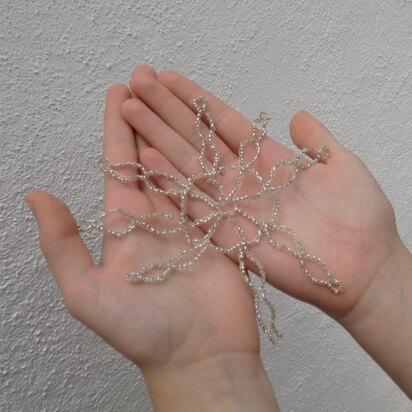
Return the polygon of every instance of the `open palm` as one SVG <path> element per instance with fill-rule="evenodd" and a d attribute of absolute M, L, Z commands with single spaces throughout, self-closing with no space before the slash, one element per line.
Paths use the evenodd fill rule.
<path fill-rule="evenodd" d="M 299 112 L 291 121 L 291 137 L 299 148 L 307 147 L 320 148 L 326 144 L 331 153 L 327 160 L 301 172 L 293 184 L 277 193 L 280 204 L 280 223 L 292 228 L 298 235 L 308 253 L 320 257 L 331 269 L 335 276 L 344 282 L 347 291 L 336 297 L 326 288 L 316 286 L 306 279 L 296 259 L 265 244 L 253 248 L 253 254 L 265 267 L 271 284 L 293 296 L 311 303 L 338 319 L 344 318 L 353 308 L 359 307 L 370 286 L 390 257 L 398 238 L 392 206 L 363 162 L 349 150 L 345 149 L 329 132 L 325 127 L 306 112 Z M 151 67 L 143 65 L 136 68 L 132 76 L 130 86 L 134 97 L 123 104 L 122 115 L 151 148 L 147 148 L 142 152 L 141 161 L 147 168 L 158 169 L 177 175 L 183 180 L 197 171 L 200 142 L 194 131 L 195 112 L 191 101 L 199 96 L 206 96 L 210 113 L 215 122 L 216 130 L 215 141 L 224 164 L 236 164 L 240 142 L 251 135 L 252 123 L 207 91 L 178 73 L 171 71 L 162 72 L 157 75 Z M 281 160 L 290 160 L 297 155 L 274 140 L 268 139 L 263 142 L 260 159 L 255 167 L 261 175 L 267 176 L 274 163 Z M 326 276 L 314 263 L 308 263 L 309 269 L 320 278 Z M 215 243 L 230 242 L 230 233 L 226 232 L 221 236 L 214 237 Z M 201 205 L 191 210 L 191 217 L 195 219 L 204 214 Z M 279 239 L 292 247 L 293 243 L 287 236 Z M 208 192 L 208 187 L 200 186 L 201 190 Z"/>
<path fill-rule="evenodd" d="M 185 243 L 171 242 L 141 231 L 137 231 L 119 239 L 106 233 L 103 238 L 101 266 L 95 266 L 77 230 L 76 223 L 65 205 L 60 201 L 47 193 L 36 191 L 27 196 L 27 201 L 32 205 L 39 223 L 41 247 L 62 293 L 65 303 L 71 314 L 83 322 L 114 347 L 142 368 L 169 364 L 181 367 L 193 362 L 198 362 L 223 353 L 250 353 L 258 356 L 259 344 L 254 308 L 249 289 L 240 276 L 238 267 L 228 258 L 211 251 L 207 252 L 194 266 L 181 273 L 176 273 L 163 283 L 155 285 L 145 284 L 132 285 L 126 281 L 124 275 L 128 272 L 137 270 L 147 263 L 163 261 L 185 248 Z M 139 161 L 139 152 L 149 158 L 151 152 L 140 139 L 137 143 L 135 134 L 120 114 L 121 107 L 131 97 L 128 87 L 114 84 L 108 92 L 105 117 L 104 153 L 112 161 Z M 161 211 L 176 215 L 179 211 L 171 201 L 141 188 L 136 182 L 122 183 L 110 176 L 105 176 L 105 209 L 120 208 L 138 215 Z M 110 225 L 117 225 L 122 222 L 111 219 Z"/>

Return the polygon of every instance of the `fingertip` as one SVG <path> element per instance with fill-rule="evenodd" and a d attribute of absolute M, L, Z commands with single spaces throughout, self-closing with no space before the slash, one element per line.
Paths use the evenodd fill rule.
<path fill-rule="evenodd" d="M 119 108 L 125 100 L 132 98 L 129 88 L 125 84 L 117 83 L 110 86 L 107 91 L 106 97 L 106 101 L 105 110 L 106 116 L 119 111 Z"/>
<path fill-rule="evenodd" d="M 45 199 L 49 198 L 53 198 L 56 199 L 56 198 L 48 193 L 40 190 L 32 190 L 25 195 L 24 198 L 25 201 L 32 210 L 34 212 L 36 208 L 40 205 L 44 204 Z"/>
<path fill-rule="evenodd" d="M 316 119 L 308 111 L 304 110 L 299 110 L 299 111 L 295 113 L 290 121 L 289 126 L 290 130 L 293 131 L 300 128 L 303 124 L 307 127 L 309 123 L 315 121 L 318 123 L 320 122 Z"/>
<path fill-rule="evenodd" d="M 132 73 L 132 77 L 139 74 L 144 73 L 146 73 L 155 77 L 156 77 L 156 70 L 151 66 L 148 64 L 144 63 L 139 65 L 138 65 L 133 69 Z"/>
<path fill-rule="evenodd" d="M 125 95 L 130 96 L 130 91 L 127 85 L 126 85 L 122 83 L 115 83 L 111 85 L 110 85 L 107 90 L 107 95 Z"/>
<path fill-rule="evenodd" d="M 136 116 L 136 113 L 139 109 L 140 105 L 140 101 L 136 98 L 130 98 L 123 102 L 120 108 L 120 112 L 122 116 L 126 119 L 130 119 L 134 116 Z"/>
<path fill-rule="evenodd" d="M 290 134 L 293 141 L 297 147 L 301 149 L 305 147 L 318 147 L 326 145 L 331 149 L 341 148 L 340 143 L 336 140 L 326 126 L 322 123 L 306 110 L 301 110 L 294 114 L 289 124 Z"/>
<path fill-rule="evenodd" d="M 131 89 L 135 91 L 139 88 L 139 83 L 141 78 L 151 79 L 155 79 L 157 78 L 157 74 L 154 68 L 147 64 L 141 64 L 136 67 L 133 71 L 129 82 L 130 86 Z"/>

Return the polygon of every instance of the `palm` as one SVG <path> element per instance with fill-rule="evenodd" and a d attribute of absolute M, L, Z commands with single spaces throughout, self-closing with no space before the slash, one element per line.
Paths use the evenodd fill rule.
<path fill-rule="evenodd" d="M 253 308 L 248 290 L 238 273 L 238 267 L 226 257 L 217 255 L 207 254 L 191 269 L 175 274 L 165 282 L 156 285 L 146 284 L 132 285 L 123 278 L 124 273 L 143 267 L 143 263 L 164 261 L 184 248 L 185 242 L 172 242 L 146 233 L 135 232 L 122 239 L 118 239 L 108 235 L 104 235 L 102 252 L 103 266 L 96 275 L 99 279 L 97 306 L 94 311 L 92 328 L 107 341 L 138 364 L 175 362 L 181 364 L 198 360 L 216 353 L 243 350 L 258 352 L 258 337 Z M 148 193 L 144 193 L 134 188 L 126 187 L 117 191 L 115 199 L 111 199 L 109 194 L 106 200 L 107 204 L 115 204 L 138 215 L 148 214 L 157 211 L 176 213 L 177 209 L 166 199 L 161 200 Z M 121 199 L 122 192 L 134 191 Z"/>
<path fill-rule="evenodd" d="M 305 286 L 298 283 L 306 281 L 299 269 L 294 283 L 282 277 L 282 273 L 295 273 L 293 263 L 288 256 L 284 256 L 284 264 L 273 275 L 271 280 L 288 293 L 314 304 L 336 316 L 343 315 L 355 300 L 359 299 L 381 267 L 391 250 L 391 243 L 396 235 L 392 207 L 372 176 L 362 162 L 350 151 L 342 149 L 332 153 L 327 165 L 320 164 L 303 172 L 288 191 L 279 195 L 280 203 L 286 205 L 282 211 L 282 223 L 293 228 L 300 237 L 308 252 L 322 258 L 332 270 L 335 276 L 343 281 L 347 290 L 347 298 L 340 302 L 307 282 Z M 320 268 L 312 265 L 314 272 L 324 276 Z M 273 263 L 277 257 L 273 256 Z"/>

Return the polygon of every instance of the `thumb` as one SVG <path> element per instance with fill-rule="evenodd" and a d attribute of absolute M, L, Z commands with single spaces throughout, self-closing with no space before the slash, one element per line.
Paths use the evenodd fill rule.
<path fill-rule="evenodd" d="M 26 195 L 25 200 L 35 215 L 38 225 L 40 246 L 49 267 L 62 294 L 66 307 L 72 315 L 78 318 L 83 304 L 91 301 L 91 281 L 90 270 L 95 267 L 89 252 L 79 234 L 76 222 L 65 203 L 46 192 L 34 191 Z"/>
<path fill-rule="evenodd" d="M 310 114 L 304 111 L 300 111 L 294 115 L 290 123 L 290 135 L 295 145 L 300 149 L 305 147 L 320 148 L 326 145 L 332 152 L 335 151 L 344 149 L 344 146 L 338 142 L 324 125 Z"/>

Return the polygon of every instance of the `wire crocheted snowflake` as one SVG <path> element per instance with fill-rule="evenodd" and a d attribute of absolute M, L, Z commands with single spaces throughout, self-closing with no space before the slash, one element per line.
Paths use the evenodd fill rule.
<path fill-rule="evenodd" d="M 171 273 L 184 270 L 193 265 L 210 249 L 223 254 L 237 257 L 241 275 L 252 291 L 257 321 L 272 343 L 276 344 L 282 336 L 275 327 L 275 308 L 265 294 L 266 271 L 263 265 L 251 252 L 251 248 L 265 240 L 276 249 L 289 254 L 298 260 L 304 274 L 315 284 L 328 287 L 335 295 L 344 291 L 343 282 L 334 277 L 326 264 L 318 257 L 308 254 L 304 249 L 301 241 L 293 230 L 279 223 L 279 202 L 276 196 L 276 192 L 287 187 L 296 179 L 298 172 L 308 168 L 328 157 L 329 152 L 326 146 L 319 149 L 305 148 L 292 160 L 275 162 L 266 179 L 254 167 L 260 155 L 262 140 L 267 137 L 266 126 L 271 117 L 262 111 L 253 123 L 252 135 L 240 143 L 236 164 L 225 165 L 221 163 L 220 153 L 214 141 L 215 126 L 208 110 L 206 98 L 200 96 L 192 102 L 196 110 L 195 129 L 202 145 L 198 159 L 201 171 L 190 176 L 184 181 L 174 175 L 157 170 L 149 170 L 137 162 L 124 162 L 112 163 L 106 158 L 99 164 L 104 172 L 123 182 L 140 181 L 151 191 L 174 199 L 179 206 L 178 216 L 160 212 L 139 216 L 118 208 L 110 209 L 100 214 L 96 219 L 84 221 L 79 225 L 79 229 L 84 231 L 97 229 L 117 237 L 122 237 L 135 230 L 143 230 L 159 236 L 182 234 L 188 245 L 165 262 L 154 262 L 137 271 L 125 274 L 130 283 L 156 283 L 165 281 Z M 237 239 L 228 246 L 221 246 L 212 239 L 220 226 L 229 222 Z M 115 230 L 105 226 L 104 219 L 111 214 L 118 214 L 128 219 L 129 223 L 123 230 Z M 199 218 L 191 219 L 188 214 L 188 204 L 192 201 L 202 202 L 210 212 Z M 306 261 L 312 261 L 319 265 L 325 273 L 325 279 L 316 278 L 307 267 Z M 291 172 L 286 182 L 275 184 L 275 175 L 281 167 L 289 167 Z M 250 202 L 255 200 L 255 206 L 264 202 L 264 198 L 270 209 L 266 216 L 250 210 Z M 292 248 L 274 239 L 275 232 L 282 232 L 291 238 L 296 248 Z M 127 167 L 132 167 L 138 169 L 134 175 L 124 175 L 118 170 Z M 201 131 L 201 122 L 204 115 L 208 124 L 208 136 L 204 136 Z M 166 189 L 156 182 L 164 178 L 174 187 Z M 269 320 L 265 322 L 261 310 L 263 305 L 269 309 Z M 223 183 L 229 173 L 233 183 L 229 191 Z M 252 265 L 258 280 L 252 278 L 247 266 L 247 261 Z M 245 223 L 255 228 L 251 237 L 250 230 L 245 230 Z M 194 235 L 194 229 L 202 228 L 202 236 Z M 200 185 L 210 187 L 211 191 L 198 189 Z M 158 226 L 161 221 L 166 223 L 163 228 Z M 247 189 L 253 187 L 252 193 L 247 193 Z M 312 153 L 312 158 L 303 156 Z M 245 155 L 249 147 L 249 158 Z M 250 146 L 252 146 L 252 156 L 250 156 Z"/>

